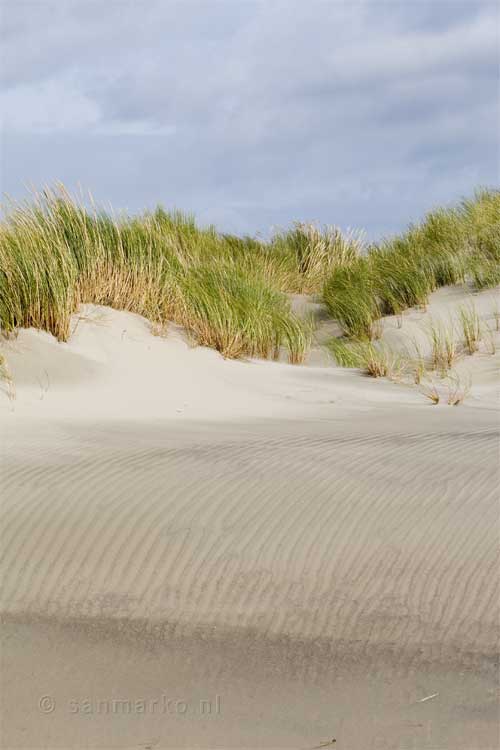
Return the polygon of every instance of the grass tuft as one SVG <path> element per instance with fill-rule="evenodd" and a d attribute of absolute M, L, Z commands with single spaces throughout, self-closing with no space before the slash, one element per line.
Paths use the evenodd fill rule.
<path fill-rule="evenodd" d="M 276 233 L 271 241 L 270 254 L 280 261 L 287 291 L 299 293 L 315 293 L 321 290 L 328 275 L 338 268 L 349 266 L 357 259 L 364 248 L 363 232 L 350 231 L 343 234 L 339 228 L 333 226 L 319 227 L 312 223 L 296 222 L 291 230 Z"/>
<path fill-rule="evenodd" d="M 451 368 L 460 355 L 458 344 L 452 324 L 445 326 L 442 322 L 436 323 L 432 321 L 430 324 L 430 336 L 432 348 L 431 361 L 432 367 L 438 370 L 443 375 Z"/>
<path fill-rule="evenodd" d="M 405 359 L 407 368 L 412 375 L 414 384 L 417 385 L 421 384 L 427 370 L 427 362 L 421 347 L 416 338 L 412 338 L 412 350 L 406 352 Z"/>
<path fill-rule="evenodd" d="M 457 373 L 452 373 L 448 379 L 448 390 L 447 403 L 448 405 L 457 406 L 462 404 L 470 391 L 471 385 L 471 381 L 470 377 L 464 382 Z"/>
<path fill-rule="evenodd" d="M 472 303 L 468 305 L 462 305 L 459 309 L 459 318 L 465 350 L 467 354 L 471 355 L 478 351 L 480 342 L 482 338 L 482 328 L 479 316 L 474 305 Z"/>
<path fill-rule="evenodd" d="M 432 380 L 428 383 L 423 384 L 420 390 L 424 397 L 431 401 L 432 404 L 437 405 L 440 403 L 440 394 L 438 389 L 436 385 Z"/>
<path fill-rule="evenodd" d="M 244 355 L 264 358 L 277 357 L 282 346 L 288 350 L 290 361 L 295 364 L 304 360 L 310 341 L 309 333 L 305 324 L 291 313 L 289 302 L 283 294 L 268 287 L 262 279 L 249 276 L 233 269 L 228 270 L 223 267 L 201 266 L 187 271 L 179 283 L 183 307 L 180 320 L 199 344 L 215 348 L 227 357 L 239 357 Z"/>
<path fill-rule="evenodd" d="M 376 344 L 366 341 L 351 341 L 340 338 L 335 338 L 329 341 L 328 347 L 339 366 L 361 369 L 366 374 L 373 378 L 386 377 L 392 378 L 399 375 L 402 369 L 403 363 L 401 357 L 382 344 Z"/>
<path fill-rule="evenodd" d="M 366 258 L 360 258 L 349 266 L 337 268 L 332 274 L 324 287 L 323 298 L 330 315 L 340 323 L 346 335 L 362 340 L 368 340 L 374 337 L 375 325 L 382 315 L 374 291 L 370 265 Z"/>

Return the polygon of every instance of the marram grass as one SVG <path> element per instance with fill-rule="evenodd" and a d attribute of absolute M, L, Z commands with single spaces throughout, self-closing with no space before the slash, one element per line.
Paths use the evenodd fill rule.
<path fill-rule="evenodd" d="M 44 190 L 32 204 L 10 205 L 7 216 L 0 228 L 0 327 L 6 334 L 22 326 L 47 330 L 63 341 L 69 337 L 71 316 L 81 303 L 102 304 L 139 313 L 163 329 L 169 320 L 182 324 L 198 343 L 215 348 L 227 357 L 250 356 L 276 356 L 284 348 L 291 362 L 302 362 L 307 353 L 311 334 L 310 325 L 292 313 L 286 291 L 290 277 L 302 273 L 293 248 L 288 257 L 271 251 L 270 247 L 256 240 L 217 234 L 214 228 L 199 229 L 191 217 L 159 210 L 136 218 L 116 217 L 93 208 L 89 210 L 75 200 L 60 186 L 57 190 Z"/>
<path fill-rule="evenodd" d="M 101 304 L 138 313 L 149 319 L 156 330 L 163 331 L 171 320 L 184 326 L 196 342 L 216 349 L 228 357 L 251 356 L 274 357 L 285 349 L 291 362 L 302 362 L 308 351 L 312 333 L 311 324 L 292 313 L 288 295 L 294 293 L 322 295 L 330 315 L 338 320 L 349 338 L 366 342 L 378 336 L 380 317 L 389 314 L 400 315 L 405 308 L 426 304 L 429 294 L 440 286 L 468 281 L 482 288 L 500 283 L 500 191 L 482 191 L 453 209 L 437 210 L 399 236 L 367 248 L 361 233 L 342 233 L 338 228 L 296 223 L 290 230 L 276 232 L 269 241 L 220 233 L 213 227 L 199 228 L 192 216 L 159 208 L 136 217 L 105 212 L 72 198 L 62 186 L 37 193 L 32 202 L 7 205 L 0 227 L 0 329 L 6 333 L 30 326 L 52 332 L 60 341 L 69 338 L 71 316 L 82 303 Z"/>
<path fill-rule="evenodd" d="M 441 286 L 469 282 L 476 288 L 493 287 L 500 283 L 500 191 L 477 191 L 473 199 L 464 201 L 458 207 L 433 211 L 418 225 L 411 226 L 405 233 L 368 248 L 368 252 L 347 266 L 334 268 L 323 287 L 323 298 L 330 314 L 340 322 L 347 336 L 360 340 L 374 338 L 377 320 L 384 315 L 399 314 L 409 307 L 426 305 L 429 295 Z"/>
<path fill-rule="evenodd" d="M 395 378 L 401 373 L 403 366 L 403 360 L 401 356 L 387 347 L 379 343 L 375 344 L 369 341 L 356 341 L 340 338 L 332 338 L 329 343 L 330 352 L 334 357 L 338 366 L 361 369 L 365 374 L 375 378 L 382 377 Z"/>

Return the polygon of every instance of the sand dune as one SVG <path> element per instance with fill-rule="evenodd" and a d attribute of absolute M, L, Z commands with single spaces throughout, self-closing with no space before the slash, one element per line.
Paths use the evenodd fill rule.
<path fill-rule="evenodd" d="M 224 361 L 215 352 L 190 348 L 177 329 L 166 340 L 152 336 L 142 318 L 99 308 L 85 309 L 70 344 L 58 344 L 48 335 L 26 330 L 6 346 L 18 398 L 2 400 L 2 566 L 4 629 L 3 663 L 8 680 L 3 747 L 312 747 L 334 736 L 337 748 L 497 748 L 496 657 L 498 650 L 498 417 L 494 371 L 499 359 L 480 355 L 469 359 L 475 374 L 472 396 L 461 408 L 429 405 L 416 388 L 370 380 L 350 371 L 329 367 L 294 367 L 278 363 Z M 117 699 L 149 702 L 166 694 L 189 706 L 184 714 L 155 711 L 99 712 L 94 702 Z M 193 707 L 218 695 L 220 711 L 203 716 Z M 430 312 L 457 302 L 445 289 Z M 57 708 L 44 714 L 42 696 L 53 696 Z M 386 337 L 402 335 L 395 322 L 387 320 Z M 410 313 L 404 325 L 420 325 L 423 313 Z"/>

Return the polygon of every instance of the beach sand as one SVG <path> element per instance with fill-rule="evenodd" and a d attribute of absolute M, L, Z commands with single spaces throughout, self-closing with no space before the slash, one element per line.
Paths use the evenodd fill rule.
<path fill-rule="evenodd" d="M 470 395 L 462 406 L 432 405 L 417 387 L 375 379 L 331 366 L 319 356 L 304 368 L 277 362 L 223 360 L 216 352 L 190 346 L 181 330 L 171 326 L 166 338 L 152 336 L 148 322 L 136 315 L 87 305 L 74 318 L 74 333 L 66 345 L 47 334 L 27 329 L 2 346 L 16 387 L 0 401 L 2 440 L 2 747 L 35 748 L 312 748 L 335 738 L 335 750 L 481 750 L 498 748 L 498 507 L 499 469 L 498 354 L 466 356 L 457 367 L 473 376 Z M 434 295 L 427 311 L 408 311 L 401 329 L 395 319 L 386 319 L 384 337 L 392 345 L 422 333 L 430 317 L 450 315 L 465 298 L 464 290 L 444 289 Z M 473 296 L 483 319 L 491 317 L 493 292 Z"/>

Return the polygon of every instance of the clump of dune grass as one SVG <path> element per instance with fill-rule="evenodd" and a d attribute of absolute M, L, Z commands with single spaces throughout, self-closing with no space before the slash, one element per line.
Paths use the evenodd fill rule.
<path fill-rule="evenodd" d="M 419 385 L 421 382 L 427 371 L 427 362 L 421 347 L 416 338 L 412 338 L 412 350 L 407 349 L 405 357 L 406 363 L 406 370 L 410 372 L 413 378 L 414 385 Z"/>
<path fill-rule="evenodd" d="M 375 378 L 384 377 L 393 378 L 398 376 L 402 371 L 403 363 L 401 356 L 394 352 L 386 346 L 379 343 L 375 344 L 369 341 L 352 341 L 341 338 L 333 338 L 327 345 L 338 366 L 361 369 L 365 374 Z"/>
<path fill-rule="evenodd" d="M 215 348 L 227 357 L 237 357 L 245 355 L 266 358 L 277 357 L 282 346 L 288 350 L 290 361 L 296 363 L 303 361 L 309 345 L 309 333 L 303 322 L 291 313 L 288 300 L 279 292 L 271 289 L 258 277 L 252 278 L 235 270 L 222 267 L 199 266 L 188 270 L 179 283 L 183 309 L 180 318 L 183 324 L 194 336 L 198 343 Z"/>
<path fill-rule="evenodd" d="M 467 232 L 467 239 L 470 256 L 469 268 L 472 280 L 476 288 L 481 289 L 497 286 L 500 282 L 500 191 L 477 190 L 474 198 L 462 201 L 460 209 Z"/>
<path fill-rule="evenodd" d="M 432 367 L 444 374 L 451 368 L 460 355 L 460 351 L 452 323 L 445 325 L 442 321 L 438 322 L 431 321 L 430 326 L 430 337 L 432 349 L 431 360 Z"/>
<path fill-rule="evenodd" d="M 448 378 L 448 386 L 447 403 L 448 405 L 457 406 L 462 404 L 470 391 L 472 383 L 470 376 L 465 379 L 455 372 L 450 374 Z"/>
<path fill-rule="evenodd" d="M 364 370 L 370 377 L 381 377 L 396 378 L 400 375 L 403 364 L 400 356 L 384 345 L 377 346 L 370 343 L 365 345 L 364 360 Z"/>
<path fill-rule="evenodd" d="M 405 309 L 415 306 L 425 307 L 430 294 L 441 286 L 469 282 L 480 288 L 500 284 L 500 191 L 478 190 L 473 199 L 464 201 L 454 208 L 436 210 L 429 213 L 421 223 L 410 226 L 406 232 L 369 247 L 365 255 L 345 269 L 334 269 L 324 284 L 323 299 L 331 315 L 339 320 L 346 334 L 353 338 L 366 339 L 372 337 L 374 322 L 382 316 L 392 314 L 400 316 Z"/>
<path fill-rule="evenodd" d="M 472 257 L 470 264 L 470 274 L 475 288 L 479 290 L 494 287 L 500 284 L 500 261 L 494 260 L 486 260 L 480 256 Z"/>
<path fill-rule="evenodd" d="M 275 259 L 260 241 L 218 234 L 213 227 L 198 229 L 192 217 L 176 212 L 169 213 L 160 208 L 141 217 L 115 216 L 73 199 L 62 186 L 54 190 L 45 190 L 31 203 L 9 205 L 7 217 L 0 227 L 0 326 L 4 332 L 31 326 L 49 331 L 62 341 L 70 336 L 70 318 L 81 303 L 93 303 L 135 312 L 148 318 L 156 330 L 163 330 L 168 320 L 184 325 L 198 343 L 215 348 L 225 356 L 273 356 L 282 348 L 286 349 L 291 362 L 300 362 L 305 357 L 310 338 L 309 325 L 293 315 L 283 287 L 285 275 L 281 259 Z"/>
<path fill-rule="evenodd" d="M 320 292 L 326 278 L 334 269 L 352 264 L 364 250 L 364 233 L 351 230 L 345 233 L 335 226 L 320 227 L 313 223 L 296 222 L 290 230 L 276 232 L 271 241 L 269 251 L 275 262 L 279 262 L 284 281 L 288 291 L 300 293 L 313 293 Z"/>
<path fill-rule="evenodd" d="M 346 335 L 356 339 L 367 340 L 374 338 L 377 322 L 381 316 L 381 310 L 374 291 L 373 282 L 370 265 L 366 258 L 360 258 L 348 266 L 336 268 L 325 285 L 323 292 L 323 298 L 330 315 L 337 320 L 342 327 Z"/>
<path fill-rule="evenodd" d="M 459 306 L 459 319 L 465 350 L 467 354 L 471 355 L 478 351 L 482 335 L 482 328 L 479 316 L 474 305 L 472 304 Z"/>
<path fill-rule="evenodd" d="M 431 380 L 430 382 L 424 383 L 421 386 L 420 391 L 424 397 L 430 401 L 434 405 L 438 405 L 440 402 L 440 394 L 438 389 L 435 383 Z"/>
<path fill-rule="evenodd" d="M 426 306 L 429 295 L 433 289 L 433 279 L 431 266 L 426 267 L 418 242 L 411 232 L 407 236 L 392 241 L 372 250 L 370 260 L 373 289 L 383 314 L 389 314 L 400 315 L 404 310 L 414 306 Z"/>
<path fill-rule="evenodd" d="M 359 342 L 351 341 L 345 338 L 338 338 L 336 337 L 331 339 L 327 342 L 326 347 L 334 359 L 337 366 L 347 368 L 358 368 L 362 366 L 362 361 L 359 352 Z"/>
<path fill-rule="evenodd" d="M 421 383 L 426 371 L 425 363 L 422 359 L 418 359 L 414 361 L 414 366 L 413 373 L 414 371 L 413 379 L 415 384 L 417 385 Z"/>

